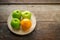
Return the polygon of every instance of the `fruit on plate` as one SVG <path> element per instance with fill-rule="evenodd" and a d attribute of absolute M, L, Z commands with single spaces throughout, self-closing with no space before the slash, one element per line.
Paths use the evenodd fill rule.
<path fill-rule="evenodd" d="M 21 13 L 23 19 L 26 18 L 31 19 L 31 13 L 29 11 L 25 11 Z"/>
<path fill-rule="evenodd" d="M 20 19 L 21 17 L 21 11 L 19 10 L 14 10 L 12 13 L 12 17 L 15 18 L 16 18 Z"/>
<path fill-rule="evenodd" d="M 26 18 L 25 20 L 24 18 L 21 22 L 22 30 L 24 31 L 28 31 L 29 29 L 32 25 L 32 24 L 31 20 L 30 20 Z"/>
<path fill-rule="evenodd" d="M 18 30 L 20 27 L 20 20 L 18 18 L 14 18 L 11 20 L 11 24 L 12 28 Z"/>

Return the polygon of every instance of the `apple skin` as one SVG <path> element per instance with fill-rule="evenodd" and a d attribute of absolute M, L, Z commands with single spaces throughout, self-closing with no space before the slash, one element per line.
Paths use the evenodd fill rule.
<path fill-rule="evenodd" d="M 31 13 L 29 11 L 25 11 L 21 13 L 23 19 L 26 18 L 31 19 Z"/>
<path fill-rule="evenodd" d="M 11 20 L 11 24 L 12 28 L 18 30 L 20 27 L 20 20 L 18 18 L 14 18 Z"/>
<path fill-rule="evenodd" d="M 19 10 L 14 10 L 12 13 L 12 17 L 15 18 L 21 19 L 21 11 Z"/>

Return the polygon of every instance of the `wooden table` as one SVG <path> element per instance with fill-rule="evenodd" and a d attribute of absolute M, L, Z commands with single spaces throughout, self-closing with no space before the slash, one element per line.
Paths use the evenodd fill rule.
<path fill-rule="evenodd" d="M 32 5 L 32 4 L 29 3 L 28 5 L 28 3 L 24 4 L 22 4 L 18 3 L 18 5 L 12 4 L 12 6 L 10 2 L 10 5 L 0 5 L 0 40 L 60 40 L 60 25 L 57 21 L 56 18 L 58 17 L 55 15 L 60 14 L 60 5 L 42 5 L 44 4 L 40 5 L 40 4 L 41 3 L 37 4 L 36 3 Z M 31 33 L 27 35 L 23 36 L 20 36 L 13 33 L 8 29 L 7 23 L 7 19 L 10 13 L 14 10 L 16 9 L 24 10 L 28 10 L 32 12 L 36 17 L 37 22 L 35 30 Z M 37 3 L 38 3 L 38 2 L 37 1 Z M 36 4 L 36 5 L 35 6 L 35 4 Z"/>
<path fill-rule="evenodd" d="M 0 0 L 0 3 L 60 3 L 60 0 Z"/>

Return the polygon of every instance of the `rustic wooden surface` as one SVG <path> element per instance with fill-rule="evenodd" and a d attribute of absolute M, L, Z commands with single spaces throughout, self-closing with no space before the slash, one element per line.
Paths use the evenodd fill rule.
<path fill-rule="evenodd" d="M 3 3 L 1 2 L 6 3 L 60 3 L 60 0 L 0 0 L 0 3 Z"/>
<path fill-rule="evenodd" d="M 0 40 L 60 40 L 60 25 L 57 21 L 56 18 L 57 18 L 56 14 L 60 14 L 60 5 L 0 5 Z M 32 12 L 36 17 L 37 22 L 35 30 L 31 33 L 29 35 L 21 36 L 14 34 L 8 29 L 7 23 L 7 19 L 10 13 L 14 10 L 16 9 L 24 10 L 28 10 Z"/>
<path fill-rule="evenodd" d="M 9 15 L 12 11 L 16 9 L 25 10 L 31 11 L 36 17 L 37 21 L 54 21 L 54 16 L 58 13 L 59 15 L 60 11 L 60 5 L 56 6 L 58 5 L 0 5 L 0 13 L 1 19 L 0 17 L 0 22 L 6 22 Z M 6 18 L 5 19 L 5 17 L 6 17 Z"/>

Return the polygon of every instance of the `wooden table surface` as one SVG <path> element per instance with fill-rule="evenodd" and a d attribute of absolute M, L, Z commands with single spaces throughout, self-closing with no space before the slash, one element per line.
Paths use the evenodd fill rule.
<path fill-rule="evenodd" d="M 0 3 L 60 3 L 60 0 L 0 0 Z"/>
<path fill-rule="evenodd" d="M 60 40 L 60 26 L 58 22 L 56 20 L 57 16 L 55 15 L 60 14 L 60 5 L 0 5 L 0 40 Z M 10 13 L 14 10 L 16 9 L 24 10 L 28 10 L 32 12 L 36 17 L 37 22 L 35 30 L 31 33 L 27 35 L 23 36 L 20 36 L 12 33 L 8 28 L 7 23 L 7 19 Z"/>

